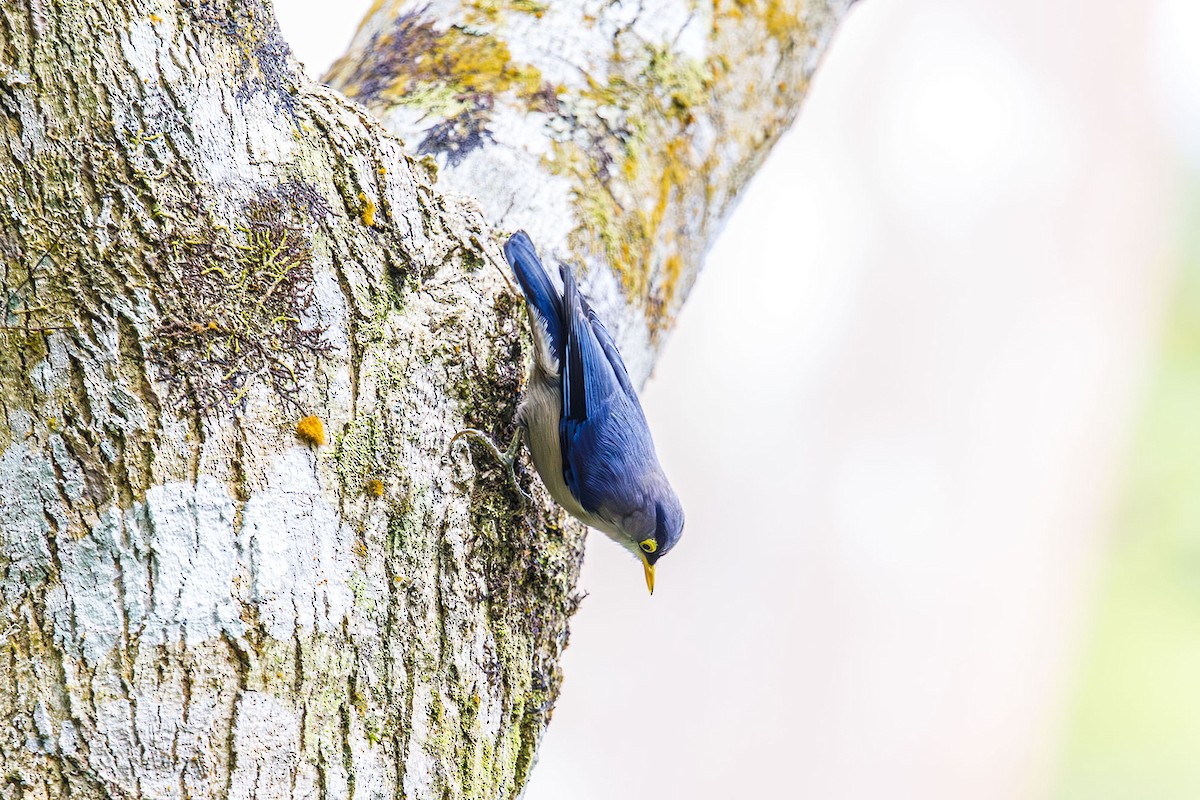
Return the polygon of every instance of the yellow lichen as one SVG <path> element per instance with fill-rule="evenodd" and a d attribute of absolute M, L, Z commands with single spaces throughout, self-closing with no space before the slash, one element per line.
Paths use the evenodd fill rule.
<path fill-rule="evenodd" d="M 473 8 L 479 15 L 479 20 L 494 21 L 500 19 L 504 13 L 509 10 L 520 13 L 528 14 L 540 19 L 549 8 L 549 4 L 530 0 L 476 0 L 471 4 Z"/>
<path fill-rule="evenodd" d="M 805 30 L 804 22 L 797 16 L 795 3 L 790 0 L 733 0 L 733 2 L 715 2 L 713 8 L 713 34 L 718 34 L 720 18 L 736 21 L 757 20 L 765 27 L 768 35 L 777 42 L 781 48 L 786 48 L 799 39 Z"/>
<path fill-rule="evenodd" d="M 712 62 L 694 59 L 666 47 L 650 47 L 642 60 L 618 64 L 605 82 L 590 79 L 582 94 L 596 110 L 596 121 L 582 121 L 596 132 L 585 148 L 576 141 L 555 142 L 545 164 L 554 173 L 567 176 L 572 181 L 581 224 L 569 242 L 582 261 L 599 251 L 621 282 L 627 298 L 644 301 L 648 315 L 654 315 L 673 298 L 682 266 L 663 262 L 666 253 L 687 251 L 671 240 L 682 228 L 680 199 L 706 190 L 708 181 L 701 155 L 695 148 L 692 127 L 711 102 L 718 71 Z M 630 92 L 632 86 L 643 87 L 644 91 Z"/>
<path fill-rule="evenodd" d="M 459 111 L 474 108 L 478 95 L 493 95 L 512 90 L 527 100 L 542 90 L 543 83 L 540 70 L 531 65 L 514 61 L 506 43 L 494 34 L 480 29 L 455 27 L 437 32 L 427 23 L 421 26 L 428 36 L 409 36 L 407 40 L 396 40 L 390 49 L 396 54 L 389 77 L 391 83 L 382 91 L 382 96 L 397 104 L 435 110 L 443 116 L 452 116 Z M 404 50 L 418 40 L 422 46 L 419 52 Z M 381 39 L 381 48 L 387 48 L 393 38 L 390 34 Z M 357 87 L 348 87 L 353 97 Z"/>
<path fill-rule="evenodd" d="M 667 258 L 663 268 L 664 276 L 662 291 L 665 300 L 669 302 L 673 297 L 679 281 L 683 274 L 683 261 L 679 254 L 673 253 Z"/>
<path fill-rule="evenodd" d="M 324 425 L 321 419 L 314 415 L 309 415 L 301 419 L 296 426 L 296 434 L 303 441 L 312 446 L 323 446 L 326 442 L 326 438 Z"/>
<path fill-rule="evenodd" d="M 364 193 L 360 193 L 358 197 L 362 205 L 360 216 L 362 223 L 368 227 L 373 227 L 376 207 L 374 202 Z"/>
<path fill-rule="evenodd" d="M 762 13 L 767 30 L 771 37 L 783 44 L 789 43 L 803 31 L 803 25 L 790 6 L 778 0 L 768 0 Z"/>
<path fill-rule="evenodd" d="M 384 485 L 381 479 L 370 479 L 366 484 L 365 489 L 368 495 L 377 498 L 381 497 L 384 493 Z"/>

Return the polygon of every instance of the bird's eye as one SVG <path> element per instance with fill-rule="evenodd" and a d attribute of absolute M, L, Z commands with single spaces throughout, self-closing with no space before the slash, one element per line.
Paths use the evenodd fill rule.
<path fill-rule="evenodd" d="M 652 538 L 649 538 L 640 542 L 640 546 L 643 551 L 647 553 L 654 553 L 657 549 L 657 544 L 656 540 Z"/>

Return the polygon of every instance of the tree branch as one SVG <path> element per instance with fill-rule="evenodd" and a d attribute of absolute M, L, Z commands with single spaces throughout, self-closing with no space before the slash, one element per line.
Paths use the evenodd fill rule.
<path fill-rule="evenodd" d="M 662 338 L 687 295 L 707 250 L 735 203 L 738 193 L 794 118 L 816 66 L 849 2 L 832 0 L 694 3 L 687 0 L 569 3 L 384 0 L 364 20 L 347 54 L 330 70 L 329 83 L 370 108 L 417 153 L 436 158 L 441 189 L 477 197 L 485 217 L 500 230 L 527 229 L 541 248 L 587 268 L 586 289 L 616 327 L 634 374 L 645 378 Z"/>

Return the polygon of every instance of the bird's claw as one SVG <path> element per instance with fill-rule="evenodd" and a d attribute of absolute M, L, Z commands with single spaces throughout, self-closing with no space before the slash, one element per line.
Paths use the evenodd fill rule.
<path fill-rule="evenodd" d="M 520 445 L 522 427 L 518 426 L 507 451 L 501 451 L 489 436 L 480 430 L 468 428 L 460 431 L 453 436 L 450 443 L 451 450 L 461 440 L 472 439 L 482 444 L 495 459 L 505 466 L 509 480 L 520 496 L 527 503 L 532 503 L 533 498 L 522 489 L 517 479 L 515 467 Z"/>

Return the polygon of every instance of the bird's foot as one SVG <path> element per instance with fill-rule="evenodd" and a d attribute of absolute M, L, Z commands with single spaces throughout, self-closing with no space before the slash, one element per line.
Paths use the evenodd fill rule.
<path fill-rule="evenodd" d="M 451 449 L 461 440 L 471 439 L 483 445 L 494 458 L 504 465 L 510 482 L 523 500 L 527 503 L 532 503 L 532 497 L 523 490 L 519 484 L 515 471 L 516 462 L 521 442 L 522 427 L 518 424 L 507 451 L 501 451 L 489 436 L 480 430 L 470 428 L 459 431 L 451 440 L 450 445 Z"/>

